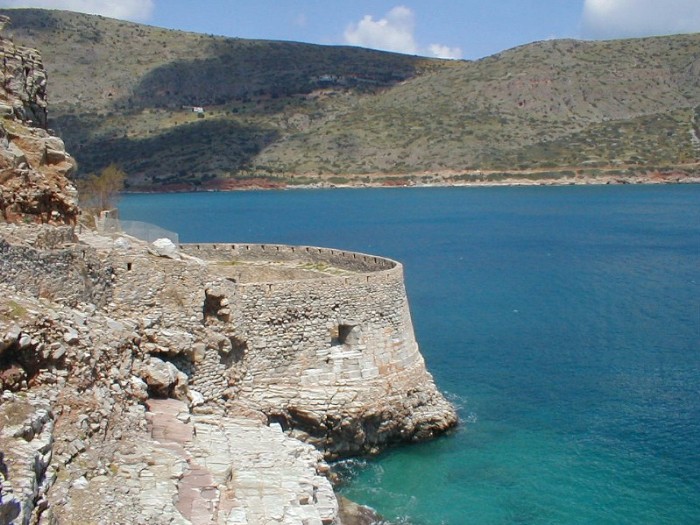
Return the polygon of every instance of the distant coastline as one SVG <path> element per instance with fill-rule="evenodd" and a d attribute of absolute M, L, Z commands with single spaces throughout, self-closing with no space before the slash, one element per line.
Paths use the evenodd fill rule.
<path fill-rule="evenodd" d="M 626 167 L 614 168 L 602 168 L 507 171 L 472 170 L 468 171 L 447 171 L 406 174 L 313 174 L 266 176 L 253 176 L 213 181 L 203 185 L 180 184 L 165 185 L 157 187 L 128 188 L 123 193 L 167 193 L 313 189 L 356 188 L 445 187 L 543 186 L 654 184 L 700 184 L 700 162 L 679 168 L 649 169 L 642 172 L 632 170 Z"/>

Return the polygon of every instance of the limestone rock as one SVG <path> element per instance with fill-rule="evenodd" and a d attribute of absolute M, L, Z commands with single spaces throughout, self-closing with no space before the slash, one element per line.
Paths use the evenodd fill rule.
<path fill-rule="evenodd" d="M 63 338 L 66 343 L 70 345 L 78 344 L 80 337 L 76 330 L 72 328 L 68 328 L 64 334 Z"/>
<path fill-rule="evenodd" d="M 140 378 L 132 375 L 129 379 L 130 390 L 132 395 L 137 399 L 142 402 L 148 400 L 148 385 Z"/>
<path fill-rule="evenodd" d="M 182 387 L 183 377 L 177 368 L 172 363 L 167 362 L 155 357 L 151 357 L 142 367 L 140 371 L 142 380 L 146 383 L 153 394 L 160 397 L 168 397 L 176 387 Z M 186 384 L 186 376 L 184 376 L 185 386 Z"/>
<path fill-rule="evenodd" d="M 190 402 L 190 407 L 197 407 L 202 405 L 205 403 L 205 399 L 203 395 L 195 390 L 188 390 L 188 398 Z"/>
<path fill-rule="evenodd" d="M 52 451 L 54 417 L 47 403 L 37 399 L 5 398 L 0 406 L 0 414 L 3 424 L 0 429 L 0 523 L 29 523 L 36 508 L 40 506 L 50 485 L 44 482 Z"/>
<path fill-rule="evenodd" d="M 318 451 L 285 435 L 278 425 L 267 426 L 253 420 L 241 418 L 222 418 L 218 415 L 194 415 L 183 421 L 180 415 L 188 412 L 185 405 L 172 400 L 154 400 L 149 402 L 152 436 L 180 457 L 187 466 L 179 481 L 176 491 L 177 509 L 182 517 L 192 523 L 246 524 L 261 523 L 300 523 L 332 524 L 338 521 L 338 504 L 328 479 L 319 473 L 328 469 Z"/>
<path fill-rule="evenodd" d="M 145 333 L 148 343 L 152 343 L 148 346 L 150 353 L 164 354 L 170 356 L 175 356 L 183 354 L 191 356 L 193 352 L 193 347 L 195 343 L 194 338 L 190 333 L 181 330 L 173 329 L 162 329 L 160 330 L 146 330 Z"/>
<path fill-rule="evenodd" d="M 37 222 L 50 223 L 73 223 L 79 213 L 75 189 L 67 177 L 74 169 L 75 163 L 66 150 L 62 140 L 49 134 L 46 130 L 47 116 L 46 74 L 39 53 L 35 50 L 16 46 L 10 41 L 0 38 L 0 54 L 3 58 L 3 69 L 0 74 L 0 169 L 0 217 L 6 221 L 17 221 L 28 218 Z"/>
<path fill-rule="evenodd" d="M 148 243 L 130 238 L 128 250 L 115 247 L 113 240 L 91 231 L 76 232 L 71 228 L 0 223 L 0 338 L 3 373 L 14 374 L 13 388 L 48 399 L 55 418 L 51 463 L 63 473 L 45 497 L 32 500 L 46 522 L 176 523 L 245 522 L 331 523 L 338 518 L 337 502 L 326 476 L 328 467 L 322 459 L 376 452 L 395 442 L 429 439 L 456 424 L 455 411 L 437 389 L 424 364 L 414 337 L 400 264 L 382 258 L 319 248 L 254 246 L 181 246 L 182 258 L 150 257 Z M 177 407 L 165 431 L 159 433 L 153 414 L 146 419 L 141 402 L 156 409 L 160 402 Z M 247 266 L 247 282 L 230 278 L 242 266 Z M 334 273 L 312 272 L 307 269 L 333 266 Z M 17 427 L 30 435 L 34 425 Z M 277 265 L 283 278 L 273 279 Z"/>
<path fill-rule="evenodd" d="M 10 105 L 4 103 L 0 103 L 0 118 L 3 118 L 12 117 L 14 113 L 14 108 Z"/>
<path fill-rule="evenodd" d="M 26 381 L 27 377 L 26 371 L 20 366 L 16 364 L 12 364 L 0 372 L 0 387 L 12 391 L 16 391 L 20 389 L 24 381 Z"/>
<path fill-rule="evenodd" d="M 151 244 L 149 248 L 149 252 L 156 256 L 169 258 L 172 259 L 180 259 L 180 255 L 177 246 L 169 239 L 165 238 L 161 238 L 156 240 Z"/>
<path fill-rule="evenodd" d="M 131 244 L 129 240 L 124 237 L 120 237 L 114 240 L 114 246 L 116 249 L 123 250 L 128 250 L 131 248 Z"/>

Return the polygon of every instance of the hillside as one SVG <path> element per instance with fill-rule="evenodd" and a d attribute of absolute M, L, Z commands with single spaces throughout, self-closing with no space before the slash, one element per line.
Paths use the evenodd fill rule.
<path fill-rule="evenodd" d="M 131 189 L 231 188 L 249 185 L 270 186 L 317 183 L 389 183 L 548 178 L 567 176 L 648 176 L 649 172 L 696 173 L 700 159 L 700 34 L 600 42 L 554 40 L 526 45 L 477 61 L 442 61 L 349 47 L 235 39 L 179 32 L 71 12 L 32 10 L 0 10 L 13 18 L 10 32 L 18 43 L 44 49 L 52 95 L 49 126 L 61 134 L 78 161 L 81 176 L 117 161 L 128 174 Z M 204 113 L 194 113 L 192 106 L 204 108 Z"/>
<path fill-rule="evenodd" d="M 261 155 L 274 161 L 301 157 L 288 152 L 305 150 L 310 157 L 333 151 L 333 161 L 353 171 L 376 170 L 410 171 L 471 168 L 502 169 L 615 164 L 646 164 L 688 162 L 697 158 L 690 141 L 695 107 L 700 101 L 700 35 L 667 38 L 604 42 L 549 41 L 518 48 L 477 62 L 465 62 L 419 77 L 372 97 L 364 97 L 354 108 L 306 133 L 290 138 L 275 156 L 275 147 Z"/>

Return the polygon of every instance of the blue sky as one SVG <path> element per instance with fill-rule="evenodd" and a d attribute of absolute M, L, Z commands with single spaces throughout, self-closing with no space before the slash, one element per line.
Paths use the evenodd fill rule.
<path fill-rule="evenodd" d="M 87 12 L 169 28 L 236 37 L 287 40 L 324 44 L 347 44 L 428 56 L 476 59 L 522 44 L 552 38 L 603 39 L 700 31 L 700 0 L 341 0 L 19 0 L 0 0 L 0 7 L 39 7 Z"/>

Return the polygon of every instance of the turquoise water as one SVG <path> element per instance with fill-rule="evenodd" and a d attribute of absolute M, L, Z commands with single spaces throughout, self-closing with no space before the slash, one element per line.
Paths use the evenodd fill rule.
<path fill-rule="evenodd" d="M 403 261 L 417 336 L 428 365 L 441 389 L 459 406 L 463 425 L 454 434 L 430 443 L 396 448 L 371 461 L 350 461 L 343 468 L 354 475 L 343 491 L 348 497 L 374 507 L 390 520 L 420 525 L 503 524 L 700 524 L 700 186 L 551 187 L 334 190 L 208 194 L 128 195 L 120 203 L 123 219 L 144 220 L 178 232 L 182 242 L 230 241 L 322 245 L 389 256 Z"/>

